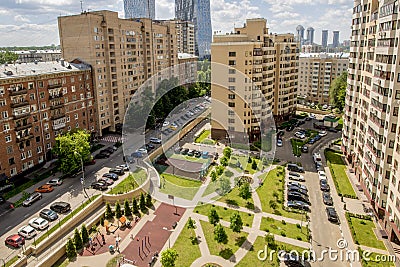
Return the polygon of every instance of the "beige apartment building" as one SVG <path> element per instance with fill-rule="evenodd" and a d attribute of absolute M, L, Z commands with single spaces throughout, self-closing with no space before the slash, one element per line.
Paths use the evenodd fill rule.
<path fill-rule="evenodd" d="M 298 97 L 305 99 L 305 101 L 318 104 L 330 104 L 329 92 L 330 86 L 334 79 L 342 74 L 342 72 L 347 71 L 349 54 L 343 53 L 300 53 L 299 66 L 299 72 Z"/>
<path fill-rule="evenodd" d="M 298 83 L 298 70 L 299 50 L 293 34 L 269 34 L 265 19 L 259 18 L 257 19 L 248 19 L 243 27 L 234 29 L 234 33 L 223 35 L 214 35 L 211 47 L 212 62 L 222 64 L 226 67 L 212 65 L 212 82 L 211 89 L 213 101 L 212 106 L 212 132 L 213 138 L 226 138 L 226 131 L 249 135 L 251 140 L 257 139 L 260 132 L 260 122 L 272 112 L 276 120 L 286 119 L 296 111 L 296 94 Z"/>
<path fill-rule="evenodd" d="M 178 45 L 184 41 L 178 41 L 177 36 L 184 37 L 180 30 L 182 26 L 179 21 L 153 21 L 147 18 L 133 19 L 120 19 L 117 12 L 107 11 L 94 11 L 70 16 L 58 17 L 60 40 L 64 58 L 68 60 L 79 58 L 87 62 L 93 66 L 93 80 L 97 107 L 98 135 L 102 135 L 105 131 L 115 131 L 121 129 L 126 110 L 133 94 L 147 79 L 167 68 L 178 64 L 178 52 L 182 48 Z"/>
<path fill-rule="evenodd" d="M 400 30 L 398 26 L 398 6 L 397 1 L 357 0 L 354 4 L 352 20 L 352 30 L 349 66 L 348 86 L 346 94 L 343 135 L 343 150 L 368 198 L 373 206 L 376 213 L 382 225 L 386 230 L 391 241 L 400 244 L 400 172 L 399 168 L 400 156 L 400 123 L 399 116 L 400 94 L 400 67 L 398 63 L 399 55 L 398 40 L 400 36 Z"/>
<path fill-rule="evenodd" d="M 61 50 L 56 49 L 52 50 L 26 50 L 14 51 L 12 52 L 18 55 L 18 61 L 22 63 L 37 62 L 46 62 L 57 61 L 61 59 Z"/>

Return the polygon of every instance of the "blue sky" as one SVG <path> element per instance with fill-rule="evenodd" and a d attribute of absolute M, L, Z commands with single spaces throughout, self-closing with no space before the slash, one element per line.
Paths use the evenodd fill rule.
<path fill-rule="evenodd" d="M 329 43 L 332 43 L 332 30 L 340 30 L 340 40 L 350 39 L 351 13 L 353 1 L 347 0 L 219 0 L 210 0 L 213 31 L 230 32 L 235 25 L 242 26 L 246 18 L 265 17 L 271 33 L 278 33 L 295 32 L 296 25 L 301 24 L 306 28 L 312 26 L 315 30 L 315 42 L 319 43 L 321 39 L 321 29 L 329 30 Z M 19 46 L 59 44 L 57 21 L 57 16 L 76 14 L 80 12 L 80 0 L 0 0 L 0 46 Z M 123 0 L 83 0 L 83 8 L 93 10 L 105 9 L 117 11 L 123 18 Z M 156 19 L 168 19 L 174 17 L 174 0 L 156 0 Z"/>

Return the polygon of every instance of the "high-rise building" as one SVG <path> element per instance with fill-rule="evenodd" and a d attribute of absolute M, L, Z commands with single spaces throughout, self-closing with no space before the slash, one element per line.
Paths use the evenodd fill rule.
<path fill-rule="evenodd" d="M 102 135 L 105 130 L 114 131 L 119 129 L 122 125 L 125 113 L 132 96 L 139 87 L 150 77 L 171 66 L 178 64 L 178 49 L 177 32 L 180 28 L 176 26 L 175 21 L 155 21 L 145 18 L 134 20 L 118 18 L 118 13 L 110 11 L 95 11 L 82 14 L 58 17 L 60 40 L 63 56 L 67 60 L 78 58 L 84 60 L 93 66 L 93 79 L 97 109 L 98 135 Z"/>
<path fill-rule="evenodd" d="M 330 104 L 329 90 L 332 82 L 336 77 L 340 76 L 342 72 L 347 71 L 349 54 L 341 53 L 301 53 L 299 60 L 299 80 L 297 94 L 305 98 L 309 102 L 323 104 Z"/>
<path fill-rule="evenodd" d="M 171 23 L 175 23 L 176 25 L 177 40 L 178 48 L 178 53 L 185 53 L 195 55 L 195 36 L 194 25 L 192 22 L 175 20 L 170 20 Z"/>
<path fill-rule="evenodd" d="M 326 48 L 328 45 L 328 30 L 322 30 L 322 41 L 321 43 L 323 48 Z"/>
<path fill-rule="evenodd" d="M 258 19 L 248 19 L 243 27 L 234 29 L 234 33 L 223 35 L 214 35 L 211 47 L 211 54 L 213 62 L 224 64 L 228 68 L 222 69 L 212 66 L 212 79 L 211 92 L 213 100 L 212 105 L 212 138 L 225 139 L 227 130 L 236 132 L 242 136 L 245 131 L 253 140 L 260 134 L 260 119 L 272 112 L 277 121 L 287 118 L 295 112 L 296 106 L 296 96 L 298 77 L 298 44 L 293 34 L 269 34 L 265 19 Z M 229 82 L 228 88 L 223 88 L 218 84 L 226 84 L 222 81 Z M 242 103 L 241 99 L 251 100 L 251 104 Z M 232 96 L 233 93 L 239 94 L 241 98 L 237 97 Z M 262 94 L 269 109 L 262 101 Z M 225 103 L 223 111 L 219 103 Z M 237 114 L 238 118 L 234 119 L 233 114 Z M 226 110 L 228 106 L 233 110 Z M 242 79 L 244 74 L 246 78 Z"/>
<path fill-rule="evenodd" d="M 194 24 L 195 40 L 195 48 L 196 54 L 200 59 L 209 57 L 210 53 L 210 45 L 212 41 L 212 29 L 210 11 L 210 0 L 175 0 L 175 17 L 180 20 L 185 21 L 189 21 Z"/>
<path fill-rule="evenodd" d="M 304 41 L 304 33 L 305 29 L 302 25 L 298 25 L 296 28 L 296 38 L 298 42 L 302 45 Z"/>
<path fill-rule="evenodd" d="M 333 41 L 332 46 L 335 48 L 339 47 L 339 31 L 333 31 Z"/>
<path fill-rule="evenodd" d="M 346 91 L 343 134 L 343 148 L 345 155 L 351 166 L 360 185 L 372 206 L 380 224 L 386 231 L 390 241 L 400 244 L 400 171 L 399 167 L 400 159 L 400 122 L 399 117 L 400 95 L 400 68 L 398 61 L 400 54 L 395 42 L 400 36 L 400 31 L 392 27 L 378 27 L 390 21 L 397 21 L 399 17 L 394 1 L 362 0 L 354 1 L 352 31 L 349 63 L 348 84 Z M 360 34 L 365 29 L 371 29 L 364 34 Z M 370 20 L 363 20 L 366 16 Z"/>
<path fill-rule="evenodd" d="M 155 18 L 155 0 L 124 0 L 124 6 L 125 18 L 129 19 L 132 18 L 148 18 L 154 20 Z"/>
<path fill-rule="evenodd" d="M 307 44 L 311 44 L 311 46 L 314 42 L 314 30 L 315 32 L 314 28 L 310 27 L 308 27 L 307 30 Z"/>

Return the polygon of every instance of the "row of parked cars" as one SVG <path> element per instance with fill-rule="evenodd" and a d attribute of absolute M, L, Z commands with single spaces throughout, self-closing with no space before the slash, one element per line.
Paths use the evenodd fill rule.
<path fill-rule="evenodd" d="M 181 148 L 179 147 L 174 150 L 176 154 L 180 154 L 194 157 L 201 158 L 199 157 L 206 159 L 209 157 L 209 152 L 205 151 L 201 152 L 203 151 L 194 150 L 186 148 Z"/>
<path fill-rule="evenodd" d="M 330 187 L 327 181 L 327 177 L 325 172 L 319 169 L 318 173 L 320 186 L 320 190 L 322 191 L 322 198 L 325 205 L 327 206 L 326 209 L 328 220 L 334 223 L 340 223 L 339 218 L 336 211 L 333 206 L 333 201 L 332 197 L 330 193 Z"/>
<path fill-rule="evenodd" d="M 124 165 L 119 165 L 114 168 L 110 169 L 108 173 L 104 173 L 101 178 L 91 184 L 91 188 L 98 190 L 103 191 L 107 190 L 110 185 L 114 184 L 114 181 L 118 180 L 120 176 L 124 175 L 125 171 L 129 171 L 129 166 L 126 164 L 122 164 Z"/>

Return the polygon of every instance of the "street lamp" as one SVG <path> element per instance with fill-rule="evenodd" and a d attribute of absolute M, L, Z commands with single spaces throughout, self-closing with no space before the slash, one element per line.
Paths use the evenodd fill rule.
<path fill-rule="evenodd" d="M 167 227 L 163 227 L 162 229 L 166 231 L 173 232 L 174 232 L 174 229 L 169 230 Z M 170 236 L 169 234 L 168 241 L 168 248 L 170 248 Z"/>
<path fill-rule="evenodd" d="M 81 169 L 82 173 L 81 182 L 83 191 L 86 196 L 89 200 L 90 202 L 90 199 L 85 189 L 84 183 L 85 181 L 85 174 L 84 169 L 83 158 L 81 154 L 75 150 L 74 153 L 75 154 L 79 155 L 81 163 Z"/>

